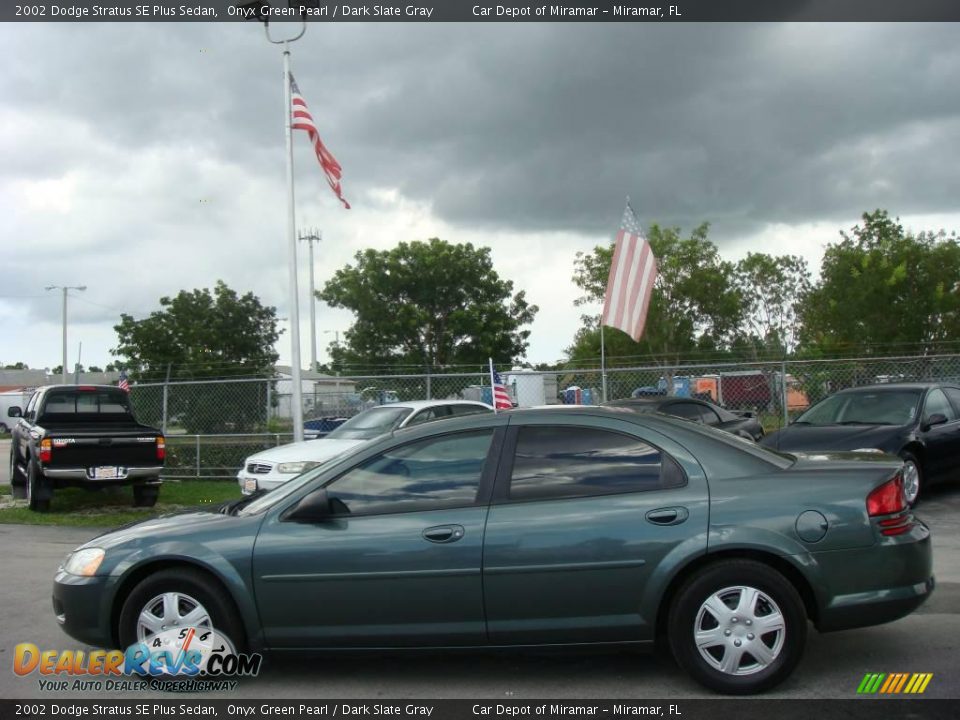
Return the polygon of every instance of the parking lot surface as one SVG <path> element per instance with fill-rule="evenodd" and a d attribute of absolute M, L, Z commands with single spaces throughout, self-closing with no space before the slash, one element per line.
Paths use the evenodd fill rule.
<path fill-rule="evenodd" d="M 715 697 L 695 684 L 665 654 L 630 650 L 554 651 L 526 651 L 335 655 L 290 659 L 268 658 L 260 677 L 240 680 L 234 692 L 203 694 L 207 699 L 376 698 L 480 698 L 512 700 L 531 698 L 690 698 Z M 960 488 L 935 491 L 917 513 L 932 528 L 937 588 L 930 600 L 914 614 L 888 625 L 830 634 L 811 632 L 803 661 L 790 679 L 764 698 L 854 698 L 861 679 L 867 672 L 926 672 L 934 674 L 924 697 L 960 699 Z M 50 602 L 51 581 L 58 564 L 71 549 L 101 532 L 91 529 L 0 524 L 0 542 L 5 549 L 0 597 L 0 698 L 44 698 L 48 700 L 94 697 L 131 698 L 129 693 L 41 692 L 36 674 L 22 679 L 12 672 L 14 646 L 28 641 L 43 649 L 88 649 L 64 635 L 55 621 Z M 0 483 L 7 483 L 8 442 L 0 440 Z M 169 694 L 147 692 L 135 696 L 171 699 Z"/>

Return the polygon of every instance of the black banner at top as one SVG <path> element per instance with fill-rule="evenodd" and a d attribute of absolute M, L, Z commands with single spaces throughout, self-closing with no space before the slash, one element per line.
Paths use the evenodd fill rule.
<path fill-rule="evenodd" d="M 781 21 L 802 22 L 899 22 L 960 21 L 960 0 L 671 0 L 663 4 L 655 0 L 570 0 L 555 2 L 515 0 L 502 2 L 479 0 L 381 0 L 374 2 L 363 0 L 332 1 L 326 0 L 154 0 L 150 2 L 130 0 L 27 0 L 0 3 L 0 22 L 236 22 L 266 20 L 273 23 L 304 20 L 318 22 L 757 22 Z"/>

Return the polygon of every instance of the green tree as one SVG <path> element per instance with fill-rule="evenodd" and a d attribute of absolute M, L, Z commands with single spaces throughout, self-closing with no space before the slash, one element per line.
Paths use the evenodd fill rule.
<path fill-rule="evenodd" d="M 799 331 L 798 307 L 801 299 L 810 289 L 810 275 L 806 261 L 802 257 L 790 255 L 774 256 L 761 253 L 749 253 L 736 264 L 734 282 L 742 298 L 744 311 L 741 328 L 733 344 L 734 353 L 749 360 L 758 360 L 769 356 L 782 357 L 792 351 L 796 344 Z"/>
<path fill-rule="evenodd" d="M 11 370 L 25 370 L 29 369 L 27 364 L 21 361 L 11 364 L 4 365 L 2 369 Z"/>
<path fill-rule="evenodd" d="M 720 258 L 717 248 L 708 238 L 709 225 L 705 222 L 693 230 L 689 237 L 682 238 L 680 228 L 663 228 L 653 224 L 647 236 L 658 262 L 658 272 L 651 299 L 643 337 L 637 342 L 621 331 L 611 328 L 603 329 L 608 366 L 635 364 L 640 356 L 650 358 L 664 367 L 668 377 L 684 357 L 700 353 L 714 353 L 728 347 L 742 321 L 741 291 L 734 285 L 734 265 Z M 614 247 L 612 243 L 606 246 L 597 246 L 591 253 L 577 253 L 573 282 L 585 293 L 576 304 L 603 303 Z M 583 324 L 566 353 L 574 364 L 596 364 L 600 354 L 600 334 L 597 316 L 583 316 Z"/>
<path fill-rule="evenodd" d="M 918 353 L 936 349 L 937 343 L 960 338 L 960 247 L 955 233 L 948 236 L 945 231 L 910 234 L 883 209 L 862 215 L 862 224 L 841 233 L 841 240 L 827 247 L 822 263 L 819 283 L 804 295 L 800 308 L 803 323 L 802 338 L 804 347 L 824 353 L 835 353 L 852 350 L 870 354 L 896 348 Z"/>
<path fill-rule="evenodd" d="M 163 381 L 169 372 L 176 379 L 218 379 L 234 377 L 272 377 L 277 356 L 274 346 L 279 336 L 275 308 L 263 305 L 257 297 L 249 292 L 241 296 L 219 280 L 211 293 L 209 289 L 182 291 L 177 296 L 160 298 L 161 309 L 138 321 L 124 313 L 115 328 L 119 345 L 111 352 L 120 358 L 118 365 L 126 368 L 132 381 L 147 383 Z M 178 416 L 190 432 L 206 433 L 249 429 L 264 419 L 266 399 L 265 383 L 245 385 L 195 385 L 188 391 L 170 393 L 169 415 Z M 142 420 L 156 422 L 158 418 L 141 416 L 143 412 L 156 413 L 157 402 L 137 404 L 138 392 L 133 394 L 134 404 Z"/>
<path fill-rule="evenodd" d="M 401 243 L 391 250 L 362 250 L 355 255 L 356 264 L 340 268 L 316 295 L 331 306 L 350 309 L 356 319 L 339 344 L 330 346 L 333 367 L 414 365 L 424 367 L 485 363 L 488 357 L 505 364 L 525 355 L 530 331 L 523 328 L 533 320 L 538 308 L 527 303 L 523 290 L 514 294 L 512 281 L 501 279 L 494 268 L 489 248 L 476 248 L 471 244 L 453 244 L 433 237 L 426 242 Z"/>

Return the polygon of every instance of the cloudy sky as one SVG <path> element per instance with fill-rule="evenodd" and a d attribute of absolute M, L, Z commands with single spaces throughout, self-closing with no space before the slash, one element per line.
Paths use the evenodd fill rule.
<path fill-rule="evenodd" d="M 433 237 L 491 246 L 499 271 L 540 306 L 527 358 L 536 362 L 560 359 L 579 322 L 571 273 L 576 252 L 610 240 L 628 194 L 643 224 L 693 225 L 710 220 L 711 236 L 730 260 L 752 251 L 803 254 L 817 269 L 824 247 L 868 209 L 886 207 L 912 229 L 960 229 L 960 27 L 947 24 L 742 24 L 554 24 L 314 24 L 293 47 L 293 70 L 326 142 L 344 167 L 344 192 L 354 209 L 344 212 L 328 189 L 303 132 L 295 135 L 298 226 L 322 229 L 315 270 L 320 284 L 362 249 Z M 120 312 L 146 317 L 162 296 L 223 281 L 239 291 L 252 291 L 289 318 L 280 54 L 256 24 L 0 25 L 0 362 L 52 368 L 61 360 L 61 297 L 46 285 L 87 285 L 70 300 L 70 365 L 81 343 L 85 365 L 109 363 Z M 351 315 L 319 305 L 316 311 L 321 361 L 334 332 L 349 328 Z M 306 252 L 300 258 L 303 359 L 309 361 Z M 288 334 L 278 346 L 282 361 L 290 361 Z"/>

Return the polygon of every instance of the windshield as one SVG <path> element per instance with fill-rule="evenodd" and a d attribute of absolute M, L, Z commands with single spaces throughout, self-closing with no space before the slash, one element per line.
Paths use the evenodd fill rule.
<path fill-rule="evenodd" d="M 916 417 L 921 397 L 920 390 L 866 390 L 840 393 L 827 398 L 805 412 L 797 419 L 797 423 L 816 425 L 860 424 L 867 425 L 902 425 L 912 422 Z"/>
<path fill-rule="evenodd" d="M 409 407 L 383 406 L 369 409 L 355 416 L 328 434 L 325 438 L 334 439 L 346 439 L 355 440 L 370 439 L 395 429 L 412 412 Z"/>

